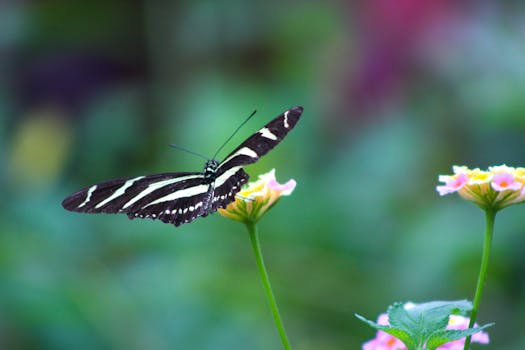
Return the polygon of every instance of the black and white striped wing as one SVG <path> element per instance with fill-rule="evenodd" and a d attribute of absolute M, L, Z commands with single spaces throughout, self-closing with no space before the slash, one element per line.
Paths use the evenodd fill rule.
<path fill-rule="evenodd" d="M 227 174 L 235 174 L 237 170 L 246 165 L 256 162 L 259 158 L 263 156 L 276 146 L 288 133 L 297 123 L 303 111 L 303 107 L 292 107 L 268 123 L 255 133 L 243 142 L 222 161 L 219 166 L 217 172 L 217 177 Z"/>
<path fill-rule="evenodd" d="M 249 177 L 247 173 L 240 167 L 236 172 L 232 174 L 225 172 L 215 180 L 213 196 L 211 199 L 211 212 L 215 212 L 219 208 L 224 208 L 235 199 L 235 195 L 240 191 L 242 185 L 248 181 Z"/>
<path fill-rule="evenodd" d="M 255 162 L 279 143 L 296 124 L 303 111 L 303 107 L 293 107 L 272 120 L 242 143 L 221 162 L 211 175 L 205 176 L 207 169 L 203 172 L 167 173 L 112 180 L 94 185 L 79 191 L 66 198 L 62 203 L 64 208 L 71 211 L 89 213 L 126 213 L 130 219 L 139 218 L 159 219 L 165 223 L 170 223 L 176 226 L 190 222 L 200 216 L 206 216 L 221 207 L 225 207 L 234 200 L 242 185 L 246 183 L 249 177 L 242 168 L 247 165 Z"/>
<path fill-rule="evenodd" d="M 222 161 L 217 169 L 215 185 L 215 194 L 213 200 L 213 208 L 224 207 L 233 200 L 235 195 L 239 190 L 237 186 L 232 189 L 231 184 L 244 183 L 248 181 L 248 176 L 242 169 L 243 166 L 256 162 L 259 158 L 263 156 L 276 146 L 288 133 L 297 123 L 303 111 L 303 107 L 292 107 L 275 118 L 243 142 Z"/>
<path fill-rule="evenodd" d="M 166 223 L 171 223 L 177 226 L 191 221 L 200 216 L 206 216 L 209 211 L 202 211 L 203 202 L 208 194 L 211 186 L 205 182 L 203 173 L 189 172 L 187 173 L 169 173 L 141 176 L 133 178 L 117 179 L 97 184 L 76 192 L 65 199 L 62 203 L 63 208 L 71 211 L 89 213 L 126 213 L 130 219 L 141 218 L 159 219 Z"/>

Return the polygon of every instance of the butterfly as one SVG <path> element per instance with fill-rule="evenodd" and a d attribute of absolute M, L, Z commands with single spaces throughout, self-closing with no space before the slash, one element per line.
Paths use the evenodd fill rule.
<path fill-rule="evenodd" d="M 145 175 L 136 177 L 115 179 L 93 185 L 72 194 L 63 200 L 62 206 L 69 211 L 88 213 L 125 213 L 130 219 L 141 218 L 157 219 L 176 226 L 191 222 L 199 217 L 204 217 L 220 208 L 224 208 L 235 199 L 236 195 L 249 178 L 243 167 L 256 161 L 276 146 L 297 123 L 303 111 L 303 107 L 297 106 L 286 110 L 249 137 L 220 162 L 214 158 L 206 161 L 203 172 L 180 172 Z"/>

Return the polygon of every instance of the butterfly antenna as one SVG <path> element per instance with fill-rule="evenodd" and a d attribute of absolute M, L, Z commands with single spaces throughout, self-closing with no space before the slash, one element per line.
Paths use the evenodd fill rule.
<path fill-rule="evenodd" d="M 231 135 L 218 149 L 214 155 L 213 158 L 213 160 L 224 147 L 233 137 L 242 127 L 244 125 L 255 115 L 257 111 L 255 109 L 237 128 Z"/>
<path fill-rule="evenodd" d="M 187 149 L 182 147 L 175 144 L 170 144 L 169 146 L 174 148 L 188 153 L 191 154 L 198 156 L 208 161 L 210 159 L 201 154 L 193 151 L 191 151 Z"/>

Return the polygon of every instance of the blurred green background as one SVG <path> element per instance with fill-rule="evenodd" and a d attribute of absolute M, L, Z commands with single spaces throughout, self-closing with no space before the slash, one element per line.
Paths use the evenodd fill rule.
<path fill-rule="evenodd" d="M 223 157 L 238 143 L 283 110 L 297 104 L 305 107 L 303 118 L 286 140 L 257 164 L 246 169 L 254 177 L 275 167 L 279 181 L 294 178 L 299 183 L 293 195 L 282 200 L 260 223 L 262 245 L 273 286 L 294 349 L 357 349 L 375 333 L 353 316 L 355 312 L 373 319 L 395 300 L 419 302 L 440 299 L 472 299 L 482 246 L 483 212 L 455 196 L 440 198 L 435 191 L 438 174 L 450 173 L 452 164 L 485 167 L 498 164 L 525 165 L 525 4 L 521 1 L 433 1 L 409 0 L 248 2 L 237 0 L 215 1 L 8 1 L 0 1 L 0 349 L 280 349 L 280 342 L 266 303 L 245 228 L 216 214 L 178 228 L 155 221 L 130 221 L 123 215 L 80 215 L 63 210 L 59 202 L 71 192 L 105 179 L 159 172 L 202 170 L 202 159 L 166 147 L 171 142 L 210 156 L 252 110 L 259 111 L 219 156 Z M 489 331 L 492 345 L 472 348 L 523 349 L 525 317 L 525 207 L 516 205 L 498 215 L 488 280 L 479 316 L 480 323 L 497 322 Z"/>

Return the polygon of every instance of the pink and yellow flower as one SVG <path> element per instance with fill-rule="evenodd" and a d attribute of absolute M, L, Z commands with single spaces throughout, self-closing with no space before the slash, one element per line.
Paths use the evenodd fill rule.
<path fill-rule="evenodd" d="M 375 338 L 363 344 L 362 350 L 407 350 L 407 347 L 397 338 L 383 331 L 378 331 Z M 449 315 L 449 322 L 446 329 L 453 330 L 463 330 L 468 328 L 470 319 L 459 315 Z M 437 350 L 462 350 L 464 346 L 465 338 L 446 343 L 438 347 Z M 489 344 L 489 337 L 487 333 L 483 332 L 477 332 L 472 337 L 472 342 L 476 342 L 482 344 Z M 381 314 L 378 318 L 378 324 L 383 325 L 389 325 L 388 317 L 387 314 Z M 407 303 L 404 308 L 410 308 L 415 304 Z"/>
<path fill-rule="evenodd" d="M 284 184 L 278 183 L 275 177 L 275 168 L 269 172 L 259 176 L 259 180 L 255 182 L 250 183 L 237 194 L 234 201 L 228 205 L 225 209 L 219 208 L 218 211 L 222 216 L 235 220 L 243 222 L 256 222 L 278 201 L 281 196 L 287 196 L 291 194 L 295 188 L 296 182 L 292 179 Z"/>
<path fill-rule="evenodd" d="M 488 170 L 470 169 L 465 166 L 453 166 L 454 175 L 439 175 L 439 181 L 445 184 L 435 187 L 441 196 L 451 193 L 457 192 L 463 198 L 472 202 L 485 209 L 499 210 L 507 206 L 525 201 L 525 168 L 517 168 L 502 165 L 498 166 L 489 167 Z"/>

